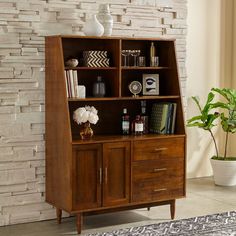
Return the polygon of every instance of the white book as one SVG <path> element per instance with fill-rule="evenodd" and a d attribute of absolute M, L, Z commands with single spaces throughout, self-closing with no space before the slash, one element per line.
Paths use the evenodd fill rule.
<path fill-rule="evenodd" d="M 69 96 L 68 85 L 67 76 L 66 69 L 64 72 L 65 81 L 66 87 L 66 94 L 68 98 Z"/>
<path fill-rule="evenodd" d="M 78 84 L 78 81 L 77 70 L 74 70 L 72 71 L 73 75 L 73 79 L 74 87 L 75 97 L 78 97 L 78 95 L 79 97 L 77 88 Z"/>
<path fill-rule="evenodd" d="M 73 99 L 75 96 L 75 89 L 73 75 L 73 71 L 72 70 L 68 70 L 69 74 L 69 79 L 70 83 L 71 87 L 70 85 L 71 89 L 71 95 Z"/>

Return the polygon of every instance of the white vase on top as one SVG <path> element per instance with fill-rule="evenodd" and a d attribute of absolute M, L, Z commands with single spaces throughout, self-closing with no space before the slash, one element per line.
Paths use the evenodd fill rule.
<path fill-rule="evenodd" d="M 90 19 L 87 20 L 83 28 L 83 31 L 86 36 L 102 36 L 104 32 L 104 28 L 103 26 L 98 20 L 96 16 L 97 15 L 93 15 Z"/>
<path fill-rule="evenodd" d="M 110 11 L 109 4 L 100 4 L 99 7 L 99 12 L 97 16 L 98 19 L 101 24 L 103 25 L 104 29 L 104 34 L 102 35 L 106 36 L 110 36 L 112 34 L 113 22 L 113 18 L 110 13 Z"/>

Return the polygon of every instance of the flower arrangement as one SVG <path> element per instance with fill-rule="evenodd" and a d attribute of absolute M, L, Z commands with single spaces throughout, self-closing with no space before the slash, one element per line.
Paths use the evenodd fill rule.
<path fill-rule="evenodd" d="M 98 111 L 96 110 L 94 106 L 86 106 L 84 107 L 80 107 L 74 111 L 73 118 L 74 121 L 78 124 L 89 122 L 89 123 L 96 124 L 99 119 L 98 114 L 97 116 Z"/>

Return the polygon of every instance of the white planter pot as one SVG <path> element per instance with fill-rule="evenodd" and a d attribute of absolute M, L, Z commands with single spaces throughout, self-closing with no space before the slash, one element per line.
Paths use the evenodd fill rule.
<path fill-rule="evenodd" d="M 236 185 L 236 161 L 228 161 L 216 160 L 210 159 L 213 171 L 215 184 L 217 185 L 226 186 L 232 186 Z"/>

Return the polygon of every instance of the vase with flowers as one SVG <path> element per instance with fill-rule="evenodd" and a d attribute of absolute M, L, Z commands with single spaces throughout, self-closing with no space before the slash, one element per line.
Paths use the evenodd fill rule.
<path fill-rule="evenodd" d="M 73 120 L 79 125 L 81 125 L 80 135 L 82 139 L 90 139 L 93 135 L 93 131 L 90 125 L 91 124 L 95 124 L 98 122 L 99 118 L 97 113 L 99 112 L 92 106 L 86 106 L 84 107 L 80 107 L 75 110 L 73 114 Z"/>

